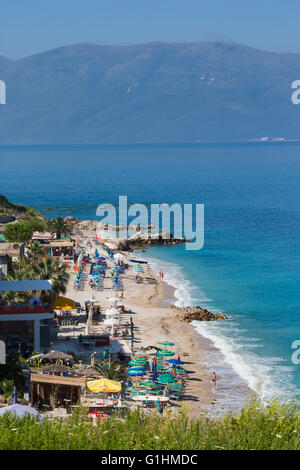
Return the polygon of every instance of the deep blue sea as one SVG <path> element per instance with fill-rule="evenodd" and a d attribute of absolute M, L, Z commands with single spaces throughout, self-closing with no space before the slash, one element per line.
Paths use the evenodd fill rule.
<path fill-rule="evenodd" d="M 179 305 L 202 305 L 213 311 L 224 311 L 231 319 L 225 322 L 199 323 L 195 325 L 200 333 L 213 341 L 220 350 L 219 364 L 230 365 L 233 372 L 254 389 L 259 385 L 263 397 L 299 391 L 300 387 L 300 365 L 291 363 L 292 342 L 300 338 L 300 144 L 253 144 L 188 145 L 123 145 L 101 146 L 0 148 L 0 192 L 14 202 L 29 205 L 49 216 L 72 215 L 84 219 L 96 219 L 96 209 L 99 203 L 117 204 L 119 195 L 128 195 L 128 203 L 203 203 L 205 207 L 205 245 L 201 251 L 185 250 L 184 246 L 151 248 L 146 254 L 156 268 L 164 271 L 166 280 L 175 286 Z M 218 368 L 219 374 L 226 369 Z"/>

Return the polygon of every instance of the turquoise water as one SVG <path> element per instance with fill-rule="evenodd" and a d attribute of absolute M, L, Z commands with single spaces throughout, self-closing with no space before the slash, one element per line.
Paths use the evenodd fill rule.
<path fill-rule="evenodd" d="M 300 266 L 299 262 L 300 220 L 300 145 L 274 144 L 251 144 L 146 146 L 63 147 L 1 148 L 0 153 L 0 192 L 15 202 L 29 205 L 50 216 L 71 214 L 82 219 L 95 219 L 97 205 L 101 203 L 117 204 L 119 195 L 127 195 L 129 203 L 205 203 L 205 245 L 201 251 L 186 251 L 183 246 L 153 248 L 146 253 L 155 259 L 156 267 L 163 267 L 167 278 L 177 289 L 178 302 L 182 304 L 199 304 L 213 311 L 223 311 L 231 317 L 229 322 L 196 325 L 199 332 L 211 339 L 222 352 L 224 360 L 254 389 L 260 381 L 264 396 L 296 390 L 300 387 L 299 367 L 291 362 L 292 342 L 300 338 Z"/>

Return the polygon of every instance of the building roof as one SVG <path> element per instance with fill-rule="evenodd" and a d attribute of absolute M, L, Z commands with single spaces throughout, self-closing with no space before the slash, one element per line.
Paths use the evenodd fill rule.
<path fill-rule="evenodd" d="M 53 240 L 55 241 L 50 241 L 50 246 L 53 247 L 74 247 L 74 242 L 72 242 L 69 240 Z"/>
<path fill-rule="evenodd" d="M 52 290 L 52 282 L 49 280 L 25 280 L 23 281 L 0 281 L 0 292 L 8 292 L 39 291 L 47 291 Z"/>

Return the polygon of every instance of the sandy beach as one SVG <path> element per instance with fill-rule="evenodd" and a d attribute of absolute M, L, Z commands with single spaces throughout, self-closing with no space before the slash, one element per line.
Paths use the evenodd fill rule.
<path fill-rule="evenodd" d="M 206 412 L 213 403 L 219 399 L 217 391 L 213 392 L 210 374 L 206 366 L 205 357 L 207 350 L 212 347 L 211 342 L 199 335 L 192 325 L 179 320 L 176 312 L 169 307 L 177 301 L 174 295 L 174 288 L 170 286 L 154 273 L 148 264 L 144 264 L 143 283 L 136 284 L 133 268 L 134 264 L 128 261 L 133 258 L 142 259 L 142 253 L 135 253 L 121 252 L 124 258 L 124 262 L 130 266 L 122 277 L 122 282 L 124 290 L 122 302 L 126 310 L 133 312 L 122 315 L 122 324 L 128 323 L 131 317 L 134 323 L 134 333 L 133 352 L 139 352 L 150 346 L 157 346 L 157 342 L 167 340 L 175 343 L 175 357 L 179 355 L 188 373 L 183 401 L 173 403 L 175 409 L 183 403 L 190 417 L 196 417 Z M 76 291 L 73 287 L 76 273 L 70 270 L 70 276 L 67 288 L 66 296 L 84 305 L 85 300 L 94 298 L 96 304 L 101 306 L 101 313 L 112 307 L 115 293 L 112 289 L 112 277 L 104 277 L 103 290 L 95 291 L 88 284 L 88 272 L 82 290 Z M 85 324 L 84 315 L 78 315 L 79 323 L 77 327 L 64 326 L 59 328 L 58 339 L 55 345 L 58 349 L 69 350 L 73 347 L 74 342 L 66 341 L 67 336 L 74 338 L 81 334 L 85 334 Z M 129 337 L 124 338 L 118 337 L 110 340 L 109 350 L 113 354 L 120 352 L 130 355 L 132 351 Z M 95 225 L 83 224 L 84 230 L 79 233 L 88 252 L 88 240 L 92 241 L 91 252 L 95 252 L 96 246 L 93 241 L 97 230 Z M 82 351 L 81 346 L 76 346 L 76 355 L 86 361 L 93 351 Z M 92 325 L 90 333 L 97 334 L 105 332 L 102 321 L 97 325 Z M 95 348 L 96 360 L 101 360 L 102 348 Z M 108 260 L 108 267 L 112 266 L 115 262 Z"/>

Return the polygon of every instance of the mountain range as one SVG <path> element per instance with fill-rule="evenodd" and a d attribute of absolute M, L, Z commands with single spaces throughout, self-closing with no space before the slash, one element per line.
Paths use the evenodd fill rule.
<path fill-rule="evenodd" d="M 258 139 L 266 137 L 292 139 L 300 139 L 300 107 L 291 103 L 291 83 L 300 78 L 300 54 L 268 52 L 237 44 L 218 42 L 184 43 L 163 43 L 158 42 L 129 46 L 107 46 L 84 44 L 62 47 L 18 60 L 13 60 L 0 56 L 0 79 L 5 81 L 7 90 L 6 105 L 0 105 L 0 144 L 30 144 L 158 142 L 229 141 Z"/>

